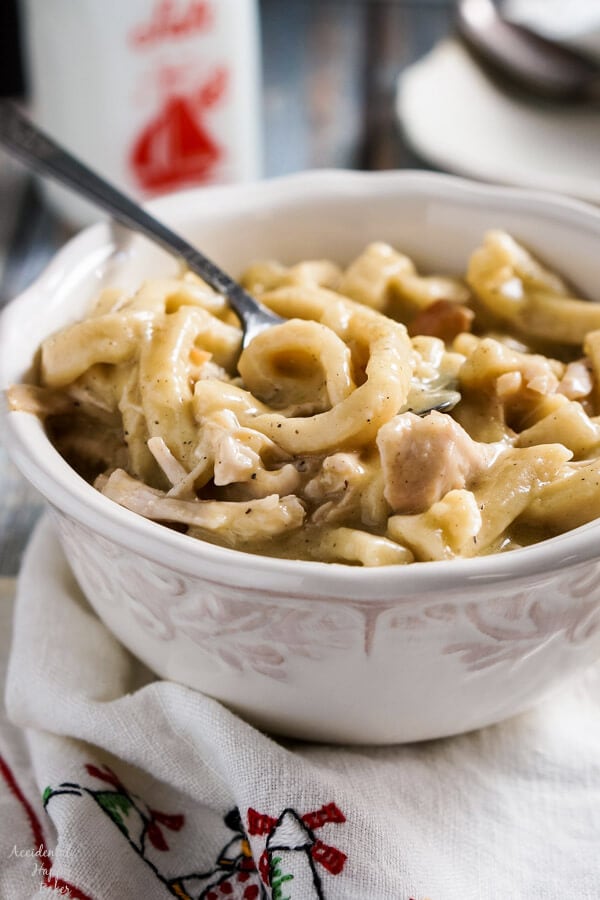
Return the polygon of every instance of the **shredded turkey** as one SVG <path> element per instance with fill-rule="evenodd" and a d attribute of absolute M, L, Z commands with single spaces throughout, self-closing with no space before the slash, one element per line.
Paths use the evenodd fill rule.
<path fill-rule="evenodd" d="M 296 496 L 282 497 L 272 495 L 262 499 L 233 502 L 172 499 L 159 490 L 147 486 L 118 468 L 106 479 L 97 480 L 96 485 L 104 495 L 128 509 L 152 520 L 186 524 L 211 531 L 225 532 L 230 536 L 240 537 L 246 540 L 259 539 L 302 526 L 304 518 L 304 508 Z"/>

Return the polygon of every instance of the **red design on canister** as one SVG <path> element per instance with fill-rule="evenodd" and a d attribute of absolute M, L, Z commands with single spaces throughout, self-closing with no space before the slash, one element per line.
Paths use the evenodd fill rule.
<path fill-rule="evenodd" d="M 162 40 L 175 39 L 187 36 L 198 31 L 206 31 L 213 23 L 213 14 L 211 8 L 205 0 L 193 0 L 184 8 L 178 8 L 173 0 L 160 0 L 153 9 L 149 19 L 135 28 L 129 36 L 130 43 L 137 48 L 144 48 Z"/>
<path fill-rule="evenodd" d="M 223 159 L 224 151 L 211 134 L 205 120 L 207 111 L 221 100 L 226 89 L 228 78 L 225 68 L 217 68 L 212 75 L 198 90 L 188 94 L 174 93 L 166 97 L 159 112 L 145 125 L 134 141 L 130 155 L 130 166 L 137 183 L 144 192 L 154 194 L 208 181 L 213 178 L 215 169 Z"/>

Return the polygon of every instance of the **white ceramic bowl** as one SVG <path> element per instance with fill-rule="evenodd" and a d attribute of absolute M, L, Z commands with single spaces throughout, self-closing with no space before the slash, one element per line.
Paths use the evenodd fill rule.
<path fill-rule="evenodd" d="M 329 564 L 263 558 L 199 542 L 144 519 L 112 503 L 79 478 L 54 450 L 35 416 L 4 412 L 2 428 L 11 457 L 50 503 L 64 550 L 84 591 L 97 613 L 129 649 L 160 675 L 209 693 L 264 729 L 301 738 L 372 744 L 434 738 L 480 727 L 524 710 L 556 683 L 595 660 L 600 649 L 600 524 L 594 523 L 535 546 L 506 554 L 463 561 L 425 563 L 372 570 Z M 276 257 L 287 263 L 326 255 L 344 263 L 375 238 L 395 244 L 431 270 L 459 272 L 488 227 L 505 228 L 567 276 L 589 297 L 599 301 L 600 213 L 579 203 L 522 191 L 478 185 L 446 176 L 421 173 L 366 174 L 321 171 L 255 185 L 195 191 L 160 200 L 153 209 L 235 274 L 254 257 Z M 65 247 L 38 281 L 6 310 L 0 322 L 0 388 L 22 379 L 42 338 L 85 312 L 88 301 L 105 284 L 135 285 L 145 277 L 174 270 L 172 260 L 146 242 L 102 224 L 82 233 Z"/>

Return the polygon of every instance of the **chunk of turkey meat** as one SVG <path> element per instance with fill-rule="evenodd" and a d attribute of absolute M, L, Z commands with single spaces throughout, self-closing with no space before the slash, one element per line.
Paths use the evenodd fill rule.
<path fill-rule="evenodd" d="M 485 468 L 491 464 L 502 447 L 497 444 L 483 444 L 473 441 L 464 429 L 448 415 L 434 411 L 423 418 L 408 412 L 394 417 L 379 430 L 377 442 L 382 464 L 385 486 L 383 495 L 395 513 L 415 514 L 424 511 L 450 491 L 464 488 Z"/>

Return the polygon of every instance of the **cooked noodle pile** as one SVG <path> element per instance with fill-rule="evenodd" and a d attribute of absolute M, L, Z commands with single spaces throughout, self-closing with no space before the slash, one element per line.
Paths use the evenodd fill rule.
<path fill-rule="evenodd" d="M 188 271 L 176 279 L 147 281 L 133 296 L 114 290 L 103 291 L 89 318 L 50 336 L 41 347 L 38 385 L 14 385 L 8 393 L 12 407 L 42 415 L 52 441 L 72 466 L 111 499 L 133 511 L 205 540 L 268 555 L 372 566 L 463 557 L 508 550 L 563 532 L 600 515 L 600 306 L 574 298 L 560 277 L 546 269 L 508 234 L 496 231 L 472 254 L 464 279 L 420 275 L 410 259 L 383 243 L 372 244 L 343 271 L 331 262 L 303 262 L 288 269 L 273 262 L 252 264 L 242 279 L 247 289 L 287 321 L 260 334 L 242 353 L 240 324 L 224 300 Z"/>

